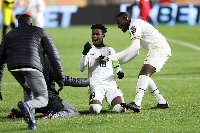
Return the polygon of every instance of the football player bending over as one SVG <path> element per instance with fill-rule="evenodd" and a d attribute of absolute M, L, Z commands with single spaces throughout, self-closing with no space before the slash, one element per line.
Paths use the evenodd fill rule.
<path fill-rule="evenodd" d="M 108 57 L 108 60 L 112 60 L 113 61 L 117 60 L 122 57 L 124 57 L 123 59 L 119 60 L 120 64 L 126 64 L 137 56 L 139 55 L 139 50 L 141 45 L 147 52 L 148 52 L 143 65 L 139 74 L 138 79 L 136 90 L 136 95 L 134 101 L 127 104 L 123 102 L 122 106 L 135 112 L 140 112 L 142 99 L 145 91 L 147 88 L 151 94 L 156 98 L 158 102 L 157 106 L 151 108 L 153 109 L 160 108 L 160 109 L 169 108 L 169 105 L 159 91 L 154 82 L 150 77 L 154 72 L 159 72 L 160 70 L 171 55 L 171 49 L 168 43 L 165 38 L 162 34 L 158 32 L 158 30 L 148 23 L 142 20 L 138 19 L 131 19 L 131 17 L 125 12 L 120 12 L 116 17 L 116 21 L 119 29 L 120 28 L 123 32 L 129 31 L 131 38 L 132 42 L 131 45 L 124 50 L 120 52 L 113 54 Z"/>
<path fill-rule="evenodd" d="M 41 116 L 40 119 L 52 119 L 61 118 L 74 117 L 79 115 L 79 114 L 78 110 L 71 105 L 65 101 L 64 101 L 59 97 L 58 93 L 55 89 L 55 82 L 56 82 L 53 70 L 49 61 L 48 57 L 45 55 L 44 54 L 43 67 L 43 71 L 47 85 L 48 91 L 48 99 L 49 99 L 48 103 L 46 107 L 35 109 L 36 113 L 41 113 L 45 114 Z M 67 86 L 80 87 L 84 87 L 89 86 L 89 82 L 90 83 L 88 78 L 74 78 L 67 76 L 65 76 L 65 80 L 64 85 Z M 14 119 L 22 117 L 22 115 L 21 111 L 13 108 L 9 116 L 7 117 L 10 119 Z M 32 92 L 28 92 L 26 93 L 30 93 Z"/>

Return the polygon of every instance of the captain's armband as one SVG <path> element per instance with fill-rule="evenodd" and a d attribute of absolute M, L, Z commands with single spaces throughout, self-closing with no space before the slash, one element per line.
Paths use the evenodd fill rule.
<path fill-rule="evenodd" d="M 121 67 L 120 66 L 120 65 L 118 61 L 113 61 L 112 64 L 113 64 L 113 68 Z"/>

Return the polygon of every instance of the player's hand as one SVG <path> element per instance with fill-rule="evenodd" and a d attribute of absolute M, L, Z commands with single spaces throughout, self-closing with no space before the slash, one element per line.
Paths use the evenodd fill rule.
<path fill-rule="evenodd" d="M 59 85 L 60 89 L 58 91 L 58 95 L 60 90 L 61 91 L 64 87 L 64 80 L 59 80 L 55 82 Z"/>
<path fill-rule="evenodd" d="M 1 91 L 0 93 L 0 99 L 3 100 L 2 97 Z"/>
<path fill-rule="evenodd" d="M 87 54 L 91 48 L 92 48 L 90 43 L 88 42 L 84 45 L 84 49 L 82 53 L 83 55 L 87 55 Z"/>
<path fill-rule="evenodd" d="M 119 71 L 117 74 L 119 79 L 121 79 L 125 76 L 124 75 L 123 71 Z"/>

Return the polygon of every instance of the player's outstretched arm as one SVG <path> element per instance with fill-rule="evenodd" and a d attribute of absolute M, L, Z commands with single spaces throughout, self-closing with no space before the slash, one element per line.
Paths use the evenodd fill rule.
<path fill-rule="evenodd" d="M 131 46 L 129 46 L 130 50 L 129 52 L 123 59 L 119 60 L 119 62 L 121 65 L 125 64 L 129 62 L 137 56 L 139 55 L 140 44 L 140 40 L 138 39 L 134 40 L 133 39 Z"/>
<path fill-rule="evenodd" d="M 139 55 L 139 50 L 132 53 L 129 53 L 127 56 L 120 60 L 119 59 L 119 63 L 123 65 L 124 64 L 128 63 L 129 62 L 137 56 Z"/>
<path fill-rule="evenodd" d="M 73 78 L 69 76 L 65 76 L 64 86 L 63 84 L 62 88 L 61 86 L 57 93 L 59 94 L 59 93 L 63 88 L 65 86 L 80 87 L 85 87 L 90 86 L 90 82 L 89 78 Z"/>
<path fill-rule="evenodd" d="M 132 60 L 134 56 L 135 57 L 138 55 L 134 53 L 139 53 L 135 51 L 139 51 L 140 47 L 140 40 L 138 39 L 134 39 L 136 40 L 133 40 L 131 45 L 124 50 L 120 52 L 116 53 L 113 54 L 108 56 L 108 60 L 116 61 L 116 60 L 120 59 L 120 58 L 131 54 L 133 57 L 131 57 Z"/>
<path fill-rule="evenodd" d="M 114 68 L 116 73 L 117 73 L 119 79 L 122 79 L 124 76 L 124 74 L 121 68 L 120 69 L 120 65 L 118 61 L 114 61 L 113 64 L 113 68 Z"/>
<path fill-rule="evenodd" d="M 80 87 L 85 87 L 90 86 L 90 82 L 89 78 L 75 78 L 68 76 L 67 77 L 66 75 L 64 84 L 65 86 Z"/>

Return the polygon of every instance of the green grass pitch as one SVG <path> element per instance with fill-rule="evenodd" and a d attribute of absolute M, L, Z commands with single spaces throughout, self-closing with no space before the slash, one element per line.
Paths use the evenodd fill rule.
<path fill-rule="evenodd" d="M 172 55 L 166 63 L 159 73 L 155 73 L 152 77 L 163 96 L 169 102 L 170 108 L 162 110 L 150 110 L 149 108 L 156 105 L 157 103 L 156 99 L 150 95 L 148 91 L 145 92 L 142 103 L 142 109 L 140 113 L 135 113 L 129 110 L 125 113 L 119 114 L 109 107 L 107 103 L 104 102 L 101 114 L 95 115 L 88 114 L 88 110 L 89 106 L 88 102 L 89 96 L 87 87 L 80 88 L 68 87 L 64 87 L 59 96 L 79 110 L 80 114 L 78 117 L 60 119 L 36 120 L 37 126 L 37 131 L 26 131 L 27 124 L 20 118 L 15 120 L 6 119 L 12 108 L 17 108 L 18 101 L 23 100 L 22 88 L 20 86 L 5 67 L 2 83 L 2 91 L 3 101 L 0 101 L 0 132 L 19 133 L 28 132 L 49 133 L 53 132 L 62 133 L 84 133 L 91 133 L 95 132 L 106 133 L 132 132 L 143 133 L 178 133 L 182 132 L 191 133 L 200 132 L 200 98 L 199 94 L 200 86 L 200 50 L 189 47 L 193 45 L 200 47 L 200 42 L 199 37 L 200 33 L 199 26 L 180 26 L 157 26 L 156 28 L 165 36 L 171 39 L 177 40 L 177 42 L 169 41 L 172 51 Z M 74 26 L 66 28 L 45 29 L 51 36 L 60 54 L 65 74 L 74 77 L 87 77 L 87 72 L 83 73 L 79 71 L 79 63 L 84 44 L 89 41 L 91 44 L 91 32 L 90 25 L 85 26 Z M 142 65 L 147 52 L 140 48 L 140 55 L 127 64 L 121 66 L 126 76 L 121 80 L 117 79 L 118 85 L 122 91 L 126 102 L 130 102 L 134 100 L 137 77 Z M 114 48 L 118 52 L 130 45 L 131 41 L 128 33 L 124 33 L 114 25 L 104 25 L 109 29 L 104 39 L 104 43 Z M 183 42 L 189 43 L 189 46 L 183 46 Z"/>

